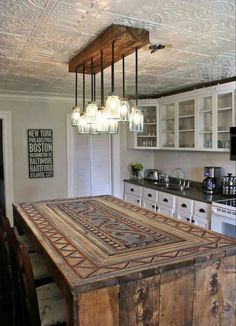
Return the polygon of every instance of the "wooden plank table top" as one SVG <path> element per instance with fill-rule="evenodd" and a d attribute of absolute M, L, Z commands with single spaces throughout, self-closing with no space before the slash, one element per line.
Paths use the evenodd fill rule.
<path fill-rule="evenodd" d="M 165 217 L 111 196 L 106 195 L 102 196 L 73 198 L 17 204 L 13 205 L 15 221 L 25 227 L 37 241 L 51 263 L 55 268 L 64 285 L 71 294 L 71 303 L 73 300 L 73 310 L 77 307 L 80 294 L 92 291 L 103 288 L 110 289 L 119 283 L 157 275 L 160 270 L 169 270 L 175 266 L 187 266 L 213 256 L 222 255 L 226 256 L 236 252 L 236 240 L 224 236 L 175 219 Z M 78 313 L 73 319 L 73 323 L 78 325 Z M 84 303 L 81 298 L 80 306 Z"/>

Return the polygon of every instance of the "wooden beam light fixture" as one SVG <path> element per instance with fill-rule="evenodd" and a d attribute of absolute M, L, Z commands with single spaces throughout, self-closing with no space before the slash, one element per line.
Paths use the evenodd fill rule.
<path fill-rule="evenodd" d="M 101 71 L 100 58 L 101 51 L 103 51 L 103 69 L 104 69 L 110 66 L 112 61 L 112 43 L 115 42 L 116 49 L 115 51 L 114 62 L 121 60 L 123 55 L 125 56 L 129 55 L 134 52 L 136 48 L 139 49 L 150 43 L 149 38 L 149 31 L 137 28 L 113 24 L 107 28 L 95 39 L 75 56 L 69 61 L 69 72 L 74 72 L 83 73 L 83 63 L 85 66 L 85 74 L 91 74 L 91 67 L 90 62 L 93 57 L 93 69 L 95 74 Z"/>
<path fill-rule="evenodd" d="M 83 113 L 80 117 L 78 109 L 76 112 L 78 116 L 76 123 L 72 123 L 72 126 L 78 126 L 78 133 L 87 133 L 94 134 L 105 133 L 114 134 L 118 132 L 118 121 L 129 121 L 130 131 L 139 132 L 143 132 L 143 113 L 138 109 L 137 102 L 137 53 L 138 49 L 143 47 L 149 43 L 149 32 L 145 30 L 126 26 L 116 25 L 111 25 L 94 40 L 73 58 L 69 61 L 69 72 L 76 72 L 76 108 L 77 106 L 77 73 L 83 73 Z M 134 52 L 136 53 L 136 107 L 132 108 L 132 112 L 130 116 L 130 109 L 128 101 L 125 98 L 124 57 Z M 122 59 L 123 61 L 123 99 L 121 103 L 119 96 L 114 93 L 114 63 Z M 103 70 L 111 65 L 111 92 L 106 101 L 106 105 L 104 108 Z M 84 113 L 84 88 L 85 74 L 91 74 L 91 100 Z M 102 83 L 101 94 L 102 102 L 99 111 L 95 99 L 95 75 L 101 71 L 101 85 Z M 72 119 L 75 110 L 74 108 L 72 114 Z"/>

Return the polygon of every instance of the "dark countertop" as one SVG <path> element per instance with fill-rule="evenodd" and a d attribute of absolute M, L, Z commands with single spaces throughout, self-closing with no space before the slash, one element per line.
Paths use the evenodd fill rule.
<path fill-rule="evenodd" d="M 183 191 L 171 189 L 166 188 L 164 183 L 163 182 L 163 187 L 159 181 L 158 184 L 160 185 L 155 185 L 155 181 L 143 179 L 137 179 L 139 180 L 131 179 L 125 179 L 124 182 L 128 182 L 137 185 L 157 190 L 179 196 L 187 198 L 204 202 L 209 203 L 211 204 L 214 200 L 215 201 L 236 197 L 234 196 L 224 196 L 221 194 L 217 194 L 211 195 L 204 193 L 200 182 L 190 181 L 190 188 L 185 188 Z M 177 185 L 177 181 L 174 177 L 170 182 Z"/>

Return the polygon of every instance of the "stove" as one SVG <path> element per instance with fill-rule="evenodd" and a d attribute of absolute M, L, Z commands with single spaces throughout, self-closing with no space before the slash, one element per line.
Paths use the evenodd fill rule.
<path fill-rule="evenodd" d="M 212 203 L 212 209 L 211 226 L 211 230 L 215 231 L 220 233 L 231 237 L 236 238 L 236 198 L 229 198 L 231 199 L 226 199 L 217 201 Z"/>
<path fill-rule="evenodd" d="M 236 198 L 229 198 L 231 199 L 226 199 L 217 201 L 212 203 L 212 205 L 216 206 L 217 207 L 223 207 L 221 208 L 236 210 Z"/>

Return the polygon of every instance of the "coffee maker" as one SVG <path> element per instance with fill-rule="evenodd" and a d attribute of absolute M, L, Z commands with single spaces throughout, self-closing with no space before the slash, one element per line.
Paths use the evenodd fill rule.
<path fill-rule="evenodd" d="M 204 176 L 205 178 L 202 183 L 204 193 L 211 194 L 219 193 L 220 191 L 221 167 L 204 167 Z"/>

